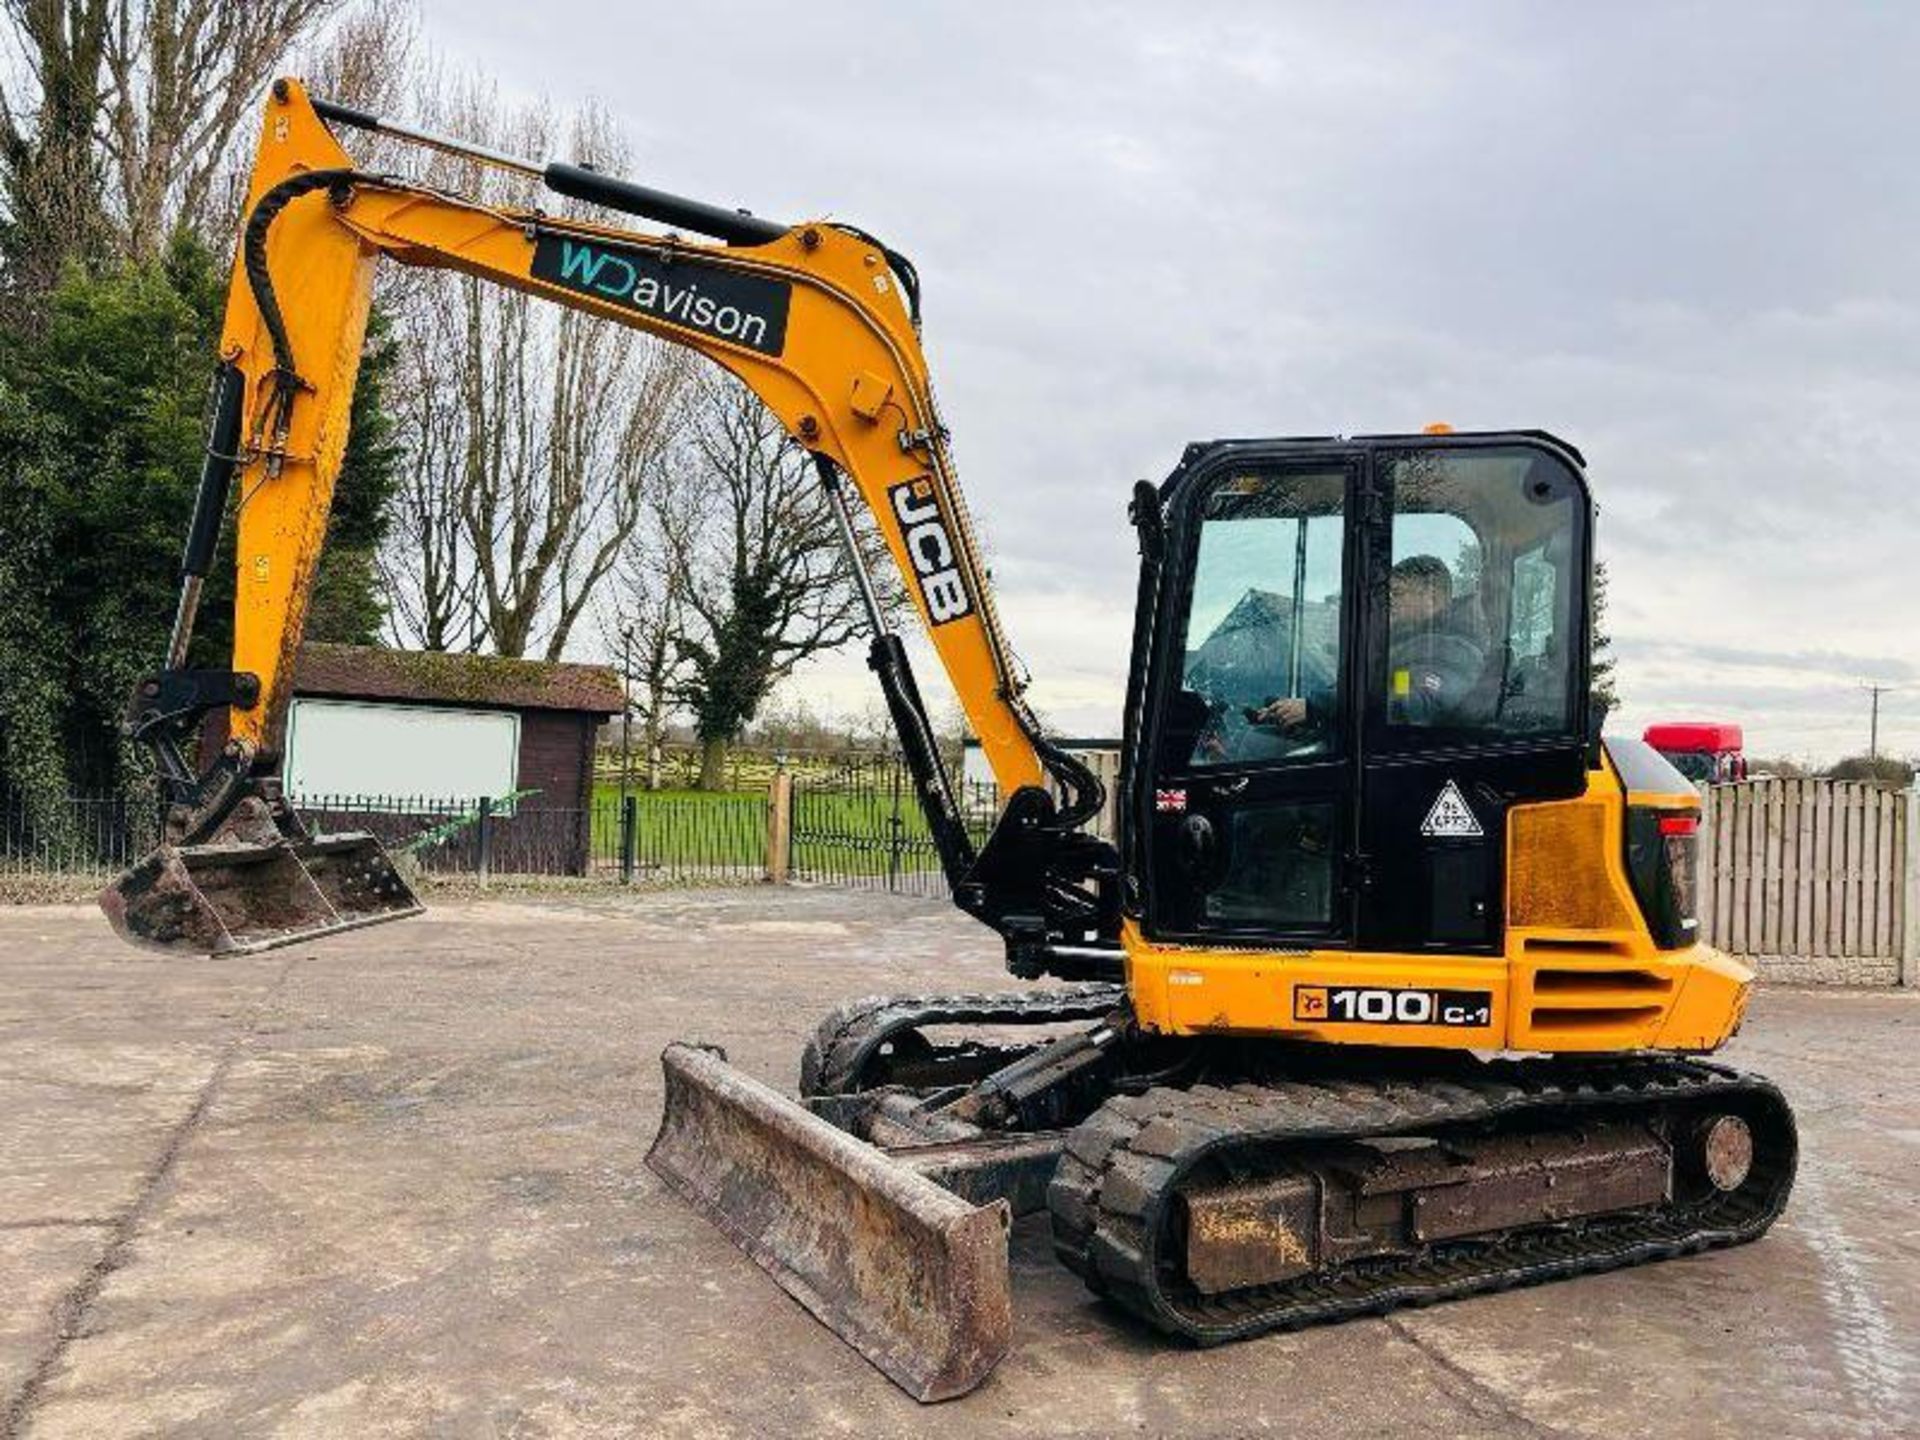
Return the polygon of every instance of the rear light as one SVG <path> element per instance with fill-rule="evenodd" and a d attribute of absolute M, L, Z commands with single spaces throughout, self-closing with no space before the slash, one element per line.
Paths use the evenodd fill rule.
<path fill-rule="evenodd" d="M 1662 811 L 1647 807 L 1631 807 L 1628 812 L 1626 841 L 1629 878 L 1656 946 L 1662 949 L 1677 949 L 1693 943 L 1698 937 L 1697 917 L 1699 817 L 1697 811 Z"/>

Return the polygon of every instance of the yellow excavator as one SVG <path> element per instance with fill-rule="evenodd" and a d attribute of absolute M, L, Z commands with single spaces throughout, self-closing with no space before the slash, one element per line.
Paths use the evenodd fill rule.
<path fill-rule="evenodd" d="M 102 897 L 123 936 L 179 954 L 242 953 L 417 913 L 420 904 L 370 835 L 310 835 L 276 780 L 292 670 L 343 447 L 375 268 L 382 259 L 460 271 L 689 346 L 747 383 L 814 460 L 866 598 L 875 670 L 957 905 L 1001 936 L 1012 974 L 1056 986 L 857 1000 L 828 1015 L 803 1053 L 797 1100 L 737 1072 L 711 1047 L 667 1048 L 665 1117 L 647 1161 L 814 1313 L 922 1401 L 963 1394 L 987 1376 L 1011 1339 L 1008 1231 L 1014 1215 L 1046 1212 L 1058 1257 L 1114 1306 L 1200 1345 L 1749 1241 L 1781 1214 L 1796 1166 L 1795 1124 L 1773 1085 L 1705 1060 L 1740 1024 L 1753 975 L 1700 940 L 1694 913 L 1698 795 L 1644 743 L 1602 737 L 1590 686 L 1592 502 L 1578 451 L 1542 431 L 1219 440 L 1189 445 L 1165 481 L 1134 486 L 1129 514 L 1141 552 L 1114 845 L 1089 833 L 1103 787 L 1035 721 L 1000 626 L 919 345 L 919 279 L 905 256 L 839 221 L 783 224 L 569 166 L 508 156 L 317 99 L 289 79 L 268 96 L 223 333 L 208 446 L 166 666 L 136 688 L 127 725 L 154 748 L 168 800 L 164 842 Z M 889 628 L 852 540 L 855 502 L 870 511 L 1005 797 L 984 843 L 963 823 L 899 636 Z M 335 136 L 349 128 L 460 155 L 664 229 L 644 232 L 488 205 L 357 166 Z M 231 669 L 185 667 L 195 609 L 236 480 L 238 592 Z M 224 708 L 231 740 L 205 769 L 194 760 L 202 720 Z"/>

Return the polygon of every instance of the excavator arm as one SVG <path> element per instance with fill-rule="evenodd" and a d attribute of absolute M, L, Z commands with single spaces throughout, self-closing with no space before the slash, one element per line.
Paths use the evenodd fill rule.
<path fill-rule="evenodd" d="M 419 908 L 370 839 L 316 846 L 278 790 L 277 776 L 297 654 L 344 447 L 376 269 L 380 260 L 463 272 L 690 347 L 744 381 L 814 459 L 838 516 L 874 630 L 871 655 L 957 901 L 1008 937 L 1010 964 L 1023 973 L 1110 974 L 1116 967 L 1117 881 L 1111 850 L 1075 830 L 1101 803 L 1098 780 L 1046 740 L 1026 705 L 958 484 L 918 336 L 917 280 L 909 263 L 866 234 L 826 220 L 789 226 L 616 180 L 580 166 L 521 160 L 310 98 L 296 81 L 279 81 L 267 100 L 225 318 L 209 451 L 184 561 L 181 596 L 165 670 L 143 681 L 128 712 L 131 730 L 154 746 L 169 799 L 166 843 L 109 892 L 104 904 L 123 933 L 136 940 L 195 951 L 256 949 Z M 869 509 L 1008 802 L 996 831 L 977 855 L 953 799 L 900 638 L 889 629 L 852 540 L 849 494 Z M 557 193 L 675 227 L 657 235 L 488 205 L 356 166 L 334 130 L 372 130 L 524 174 Z M 237 583 L 232 670 L 188 670 L 184 663 L 202 582 L 235 486 Z M 230 743 L 209 771 L 190 760 L 202 718 L 225 705 Z M 289 901 L 307 871 L 324 903 Z"/>

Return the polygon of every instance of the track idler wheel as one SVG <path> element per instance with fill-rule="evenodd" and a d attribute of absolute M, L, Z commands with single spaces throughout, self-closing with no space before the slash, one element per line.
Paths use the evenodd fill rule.
<path fill-rule="evenodd" d="M 1751 1173 L 1755 1151 L 1754 1137 L 1749 1123 L 1738 1115 L 1722 1113 L 1705 1119 L 1695 1129 L 1694 1142 L 1696 1150 L 1692 1159 L 1699 1172 L 1716 1191 L 1724 1194 L 1736 1191 L 1745 1183 Z"/>

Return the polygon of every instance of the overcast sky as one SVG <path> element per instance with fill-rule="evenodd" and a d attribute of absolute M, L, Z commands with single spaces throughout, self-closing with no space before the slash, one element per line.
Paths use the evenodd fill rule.
<path fill-rule="evenodd" d="M 1831 757 L 1866 746 L 1868 681 L 1906 687 L 1883 701 L 1883 745 L 1920 749 L 1920 5 L 1244 5 L 1184 3 L 530 5 L 518 0 L 424 0 L 423 40 L 447 62 L 484 69 L 511 95 L 604 103 L 634 137 L 637 179 L 788 220 L 829 215 L 871 228 L 917 260 L 926 287 L 926 344 L 1013 639 L 1035 676 L 1034 700 L 1061 729 L 1113 731 L 1124 674 L 1135 565 L 1123 504 L 1135 478 L 1162 478 L 1190 438 L 1418 429 L 1423 423 L 1552 429 L 1585 451 L 1599 502 L 1627 732 L 1661 717 L 1744 721 L 1751 751 Z M 853 656 L 804 677 L 822 709 L 859 709 L 872 682 Z"/>

